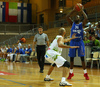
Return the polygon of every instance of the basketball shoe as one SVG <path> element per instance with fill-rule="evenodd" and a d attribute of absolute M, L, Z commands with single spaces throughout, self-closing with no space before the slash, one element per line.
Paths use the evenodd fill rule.
<path fill-rule="evenodd" d="M 66 81 L 62 81 L 64 82 L 60 82 L 59 86 L 72 86 L 72 84 L 70 84 Z"/>
<path fill-rule="evenodd" d="M 67 79 L 71 79 L 74 75 L 74 73 L 69 73 L 69 75 Z"/>
<path fill-rule="evenodd" d="M 85 73 L 84 76 L 86 80 L 89 80 L 89 77 L 87 73 Z"/>
<path fill-rule="evenodd" d="M 53 81 L 55 79 L 49 78 L 44 78 L 44 81 Z"/>

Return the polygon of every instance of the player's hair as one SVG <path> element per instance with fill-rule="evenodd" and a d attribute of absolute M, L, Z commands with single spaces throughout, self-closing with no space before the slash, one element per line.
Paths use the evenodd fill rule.
<path fill-rule="evenodd" d="M 43 27 L 41 26 L 38 27 L 43 29 Z"/>
<path fill-rule="evenodd" d="M 63 35 L 63 34 L 65 30 L 65 28 L 60 28 L 59 31 L 59 35 Z"/>

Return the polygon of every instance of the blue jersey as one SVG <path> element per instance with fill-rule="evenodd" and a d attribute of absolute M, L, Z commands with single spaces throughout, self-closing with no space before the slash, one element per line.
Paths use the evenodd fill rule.
<path fill-rule="evenodd" d="M 74 41 L 78 41 L 83 40 L 83 31 L 82 22 L 78 24 L 74 24 L 76 23 L 74 21 L 71 29 L 71 38 L 73 34 L 76 33 L 76 37 L 79 37 L 75 39 L 72 40 Z"/>
<path fill-rule="evenodd" d="M 11 48 L 7 50 L 7 53 L 11 53 L 12 52 L 12 48 Z"/>
<path fill-rule="evenodd" d="M 30 55 L 29 56 L 30 56 L 31 52 L 33 51 L 31 50 L 33 49 L 29 48 L 28 47 L 27 52 L 30 52 L 26 54 Z"/>

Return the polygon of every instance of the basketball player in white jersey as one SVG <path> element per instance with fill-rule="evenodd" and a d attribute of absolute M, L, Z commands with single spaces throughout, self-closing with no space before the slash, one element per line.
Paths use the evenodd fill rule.
<path fill-rule="evenodd" d="M 67 68 L 71 67 L 70 66 L 70 63 L 67 61 L 61 56 L 62 48 L 73 48 L 71 49 L 76 48 L 78 48 L 78 46 L 70 46 L 64 45 L 64 42 L 68 42 L 72 40 L 73 39 L 78 38 L 74 36 L 76 35 L 74 34 L 73 33 L 72 38 L 66 39 L 64 39 L 64 36 L 66 32 L 64 28 L 60 28 L 59 31 L 59 35 L 56 36 L 56 37 L 51 44 L 46 52 L 45 57 L 45 59 L 51 63 L 52 63 L 52 65 L 49 70 L 47 75 L 45 79 L 44 77 L 44 81 L 50 81 L 54 80 L 50 78 L 50 75 L 55 66 L 59 67 L 58 68 L 62 66 L 63 66 L 63 72 L 61 81 L 59 85 L 62 86 L 66 86 L 66 85 L 70 86 L 73 84 L 69 84 L 66 80 L 66 76 L 68 71 L 67 72 Z"/>

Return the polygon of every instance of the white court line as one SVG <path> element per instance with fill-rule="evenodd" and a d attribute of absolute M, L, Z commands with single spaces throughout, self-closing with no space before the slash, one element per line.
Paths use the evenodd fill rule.
<path fill-rule="evenodd" d="M 61 82 L 56 80 L 57 81 L 52 81 L 48 82 L 50 81 L 37 80 L 24 80 L 18 79 L 15 81 L 24 81 L 31 82 L 29 81 L 34 82 L 41 82 L 48 83 L 50 85 L 56 82 L 60 82 L 59 83 Z M 94 83 L 82 82 L 69 82 L 72 84 L 77 84 L 75 83 L 82 84 L 89 84 L 100 85 L 100 83 Z M 14 79 L 9 79 L 12 80 L 16 80 Z"/>
<path fill-rule="evenodd" d="M 78 73 L 74 73 L 74 74 L 83 75 L 85 73 L 82 74 Z M 100 77 L 100 76 L 94 75 L 88 75 L 91 76 Z M 52 71 L 54 72 L 58 72 L 63 73 L 60 71 Z M 32 69 L 36 69 L 39 70 L 37 68 L 29 68 Z M 49 70 L 45 70 L 43 71 L 47 71 Z M 80 71 L 81 71 L 81 70 L 80 69 Z"/>

